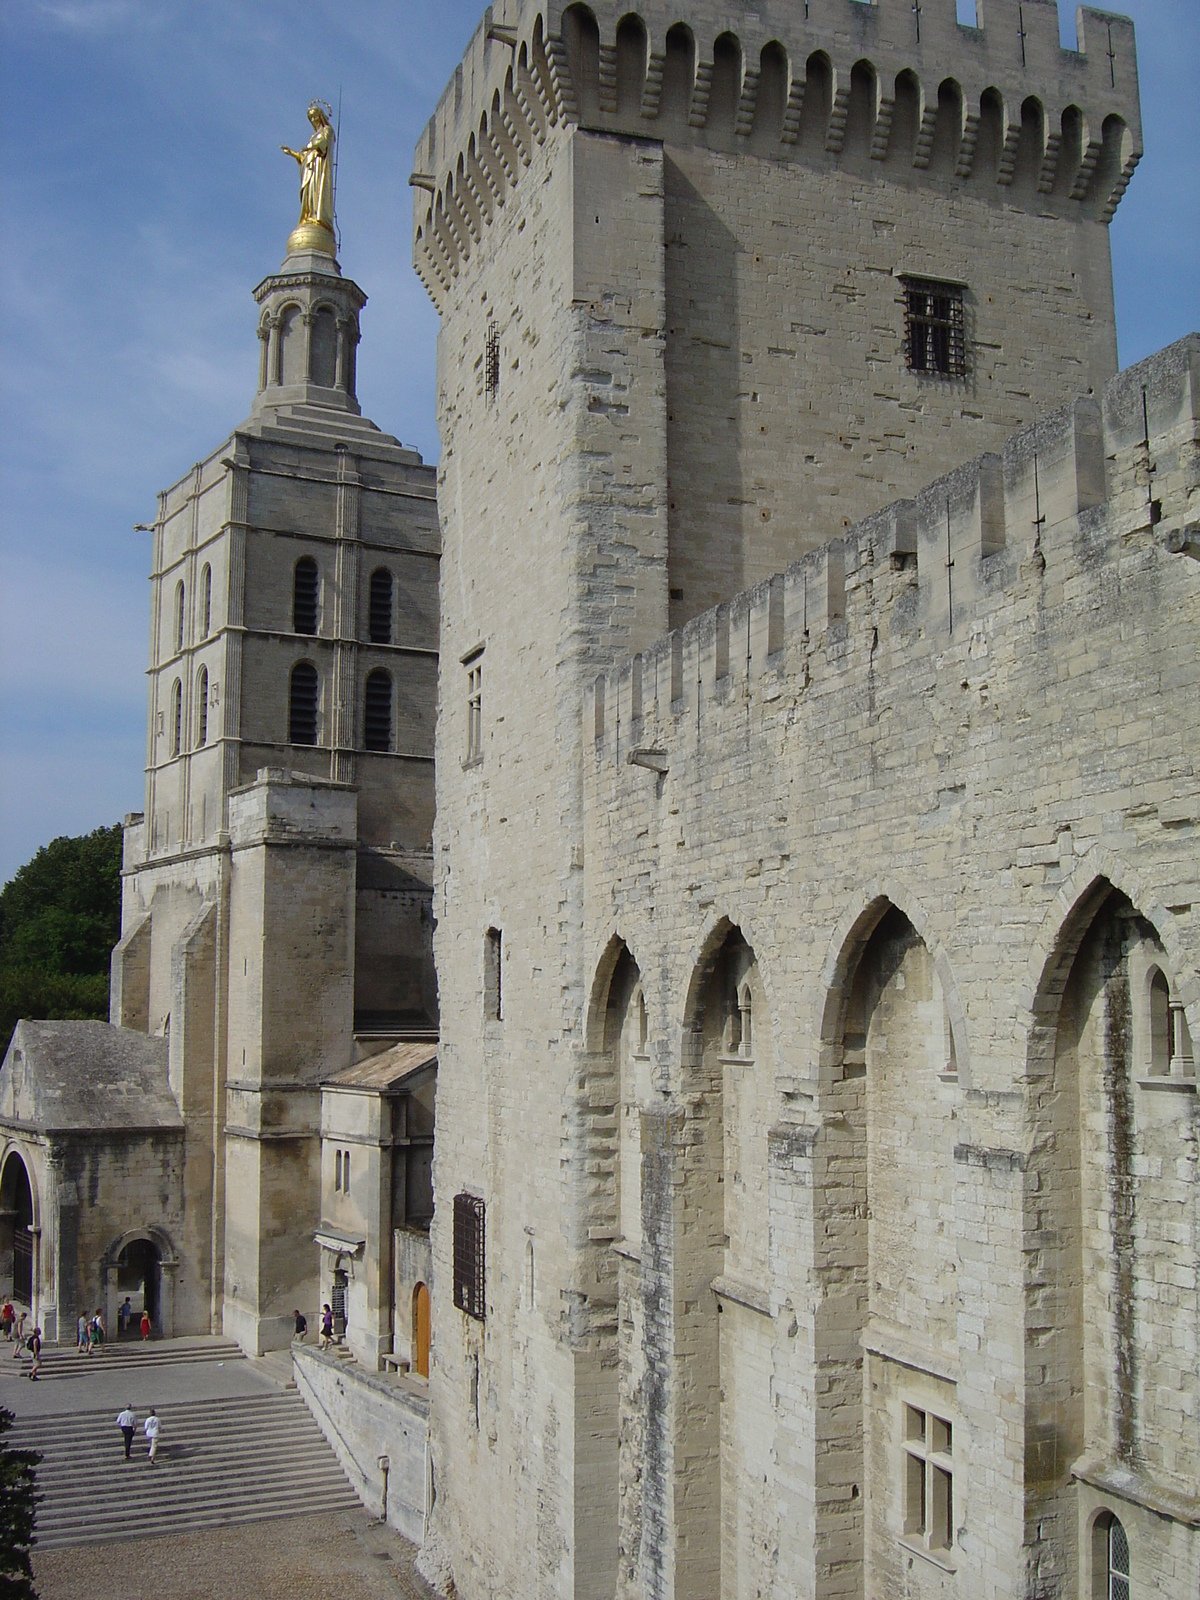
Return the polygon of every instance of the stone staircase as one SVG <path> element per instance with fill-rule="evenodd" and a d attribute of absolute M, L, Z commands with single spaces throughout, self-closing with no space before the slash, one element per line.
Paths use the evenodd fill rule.
<path fill-rule="evenodd" d="M 36 1449 L 44 1456 L 38 1471 L 37 1548 L 44 1549 L 333 1511 L 361 1509 L 359 1501 L 315 1422 L 293 1387 L 236 1398 L 165 1401 L 157 1407 L 163 1423 L 156 1463 L 150 1465 L 140 1425 L 132 1460 L 126 1463 L 114 1408 L 21 1418 L 9 1437 L 13 1447 Z M 206 1360 L 244 1360 L 235 1346 L 208 1339 L 206 1351 L 155 1352 L 155 1346 L 116 1348 L 86 1359 L 65 1351 L 49 1352 L 38 1382 L 64 1375 L 60 1368 L 83 1360 L 119 1362 L 122 1370 Z M 139 1425 L 146 1409 L 138 1408 Z"/>

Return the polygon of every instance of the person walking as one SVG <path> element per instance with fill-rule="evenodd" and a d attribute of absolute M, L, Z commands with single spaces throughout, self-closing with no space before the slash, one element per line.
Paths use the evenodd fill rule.
<path fill-rule="evenodd" d="M 133 1316 L 130 1296 L 127 1295 L 124 1301 L 118 1309 L 118 1321 L 119 1337 L 123 1337 L 132 1326 Z"/>
<path fill-rule="evenodd" d="M 320 1344 L 322 1349 L 326 1349 L 333 1343 L 333 1314 L 329 1303 L 324 1303 L 321 1322 Z"/>
<path fill-rule="evenodd" d="M 19 1314 L 16 1325 L 15 1338 L 14 1359 L 20 1359 L 24 1346 L 24 1338 L 23 1331 L 28 1313 L 23 1308 Z"/>
<path fill-rule="evenodd" d="M 149 1315 L 148 1310 L 144 1309 L 141 1318 L 140 1327 L 141 1337 L 143 1341 L 149 1341 L 151 1333 L 151 1321 Z"/>
<path fill-rule="evenodd" d="M 91 1342 L 93 1347 L 99 1347 L 103 1345 L 106 1332 L 102 1308 L 97 1307 L 91 1322 Z"/>
<path fill-rule="evenodd" d="M 125 1457 L 128 1462 L 131 1458 L 131 1448 L 137 1426 L 137 1420 L 136 1415 L 131 1405 L 127 1404 L 125 1408 L 118 1414 L 116 1420 L 123 1436 Z"/>
<path fill-rule="evenodd" d="M 6 1341 L 11 1341 L 13 1325 L 16 1313 L 10 1298 L 6 1298 L 0 1312 L 0 1331 Z"/>
<path fill-rule="evenodd" d="M 294 1341 L 303 1343 L 307 1333 L 307 1320 L 298 1308 L 294 1310 Z"/>
<path fill-rule="evenodd" d="M 87 1353 L 90 1343 L 90 1324 L 86 1314 L 80 1313 L 77 1322 L 77 1353 Z"/>
<path fill-rule="evenodd" d="M 151 1464 L 155 1463 L 161 1423 L 152 1406 L 143 1425 L 144 1434 L 149 1442 L 148 1459 Z"/>
<path fill-rule="evenodd" d="M 41 1362 L 42 1344 L 41 1330 L 39 1326 L 35 1326 L 33 1333 L 30 1337 L 28 1347 L 32 1356 L 32 1366 L 29 1376 L 31 1380 L 36 1380 L 39 1372 Z"/>

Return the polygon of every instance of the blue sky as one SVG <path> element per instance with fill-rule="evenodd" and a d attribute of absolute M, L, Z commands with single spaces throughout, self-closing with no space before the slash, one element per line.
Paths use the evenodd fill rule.
<path fill-rule="evenodd" d="M 482 0 L 240 0 L 6 0 L 0 12 L 0 84 L 5 102 L 2 184 L 4 270 L 0 289 L 0 883 L 50 837 L 107 823 L 142 806 L 149 541 L 131 525 L 153 519 L 156 491 L 174 481 L 247 415 L 258 372 L 252 287 L 277 265 L 296 214 L 296 169 L 277 147 L 305 138 L 304 108 L 314 94 L 343 105 L 338 201 L 343 267 L 368 291 L 359 364 L 359 394 L 366 414 L 435 461 L 434 312 L 410 267 L 410 172 L 415 141 L 482 12 Z M 1121 363 L 1134 361 L 1200 325 L 1200 7 L 1195 0 L 1130 0 L 1138 37 L 1146 154 L 1112 226 Z M 1063 11 L 1063 42 L 1074 44 L 1074 15 Z"/>

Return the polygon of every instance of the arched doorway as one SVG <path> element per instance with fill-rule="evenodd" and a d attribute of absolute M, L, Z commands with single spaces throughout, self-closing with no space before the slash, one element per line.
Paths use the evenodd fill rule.
<path fill-rule="evenodd" d="M 156 1244 L 150 1238 L 137 1238 L 127 1242 L 118 1255 L 116 1264 L 118 1312 L 116 1328 L 110 1330 L 110 1337 L 115 1333 L 118 1338 L 135 1339 L 140 1337 L 140 1325 L 143 1309 L 149 1314 L 152 1330 L 156 1336 L 163 1337 L 162 1306 L 162 1255 Z"/>
<path fill-rule="evenodd" d="M 19 1305 L 32 1308 L 34 1235 L 29 1231 L 33 1223 L 33 1209 L 31 1185 L 25 1163 L 15 1150 L 6 1159 L 0 1181 L 0 1288 Z"/>
<path fill-rule="evenodd" d="M 413 1366 L 416 1375 L 427 1379 L 429 1375 L 429 1365 L 431 1334 L 430 1307 L 430 1296 L 425 1283 L 418 1283 L 413 1294 L 413 1332 L 412 1336 Z"/>

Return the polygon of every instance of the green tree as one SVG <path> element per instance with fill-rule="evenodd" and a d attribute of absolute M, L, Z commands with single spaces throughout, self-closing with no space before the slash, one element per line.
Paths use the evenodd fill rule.
<path fill-rule="evenodd" d="M 36 1509 L 35 1502 L 36 1468 L 42 1458 L 38 1452 L 12 1449 L 3 1441 L 15 1421 L 12 1411 L 0 1407 L 0 1594 L 13 1600 L 38 1600 L 33 1581 L 30 1552 L 34 1539 Z"/>
<path fill-rule="evenodd" d="M 59 837 L 43 848 L 0 890 L 0 1037 L 5 1051 L 18 1018 L 104 1018 L 107 1014 L 109 957 L 120 935 L 120 878 L 122 830 L 119 825 L 74 838 Z"/>

